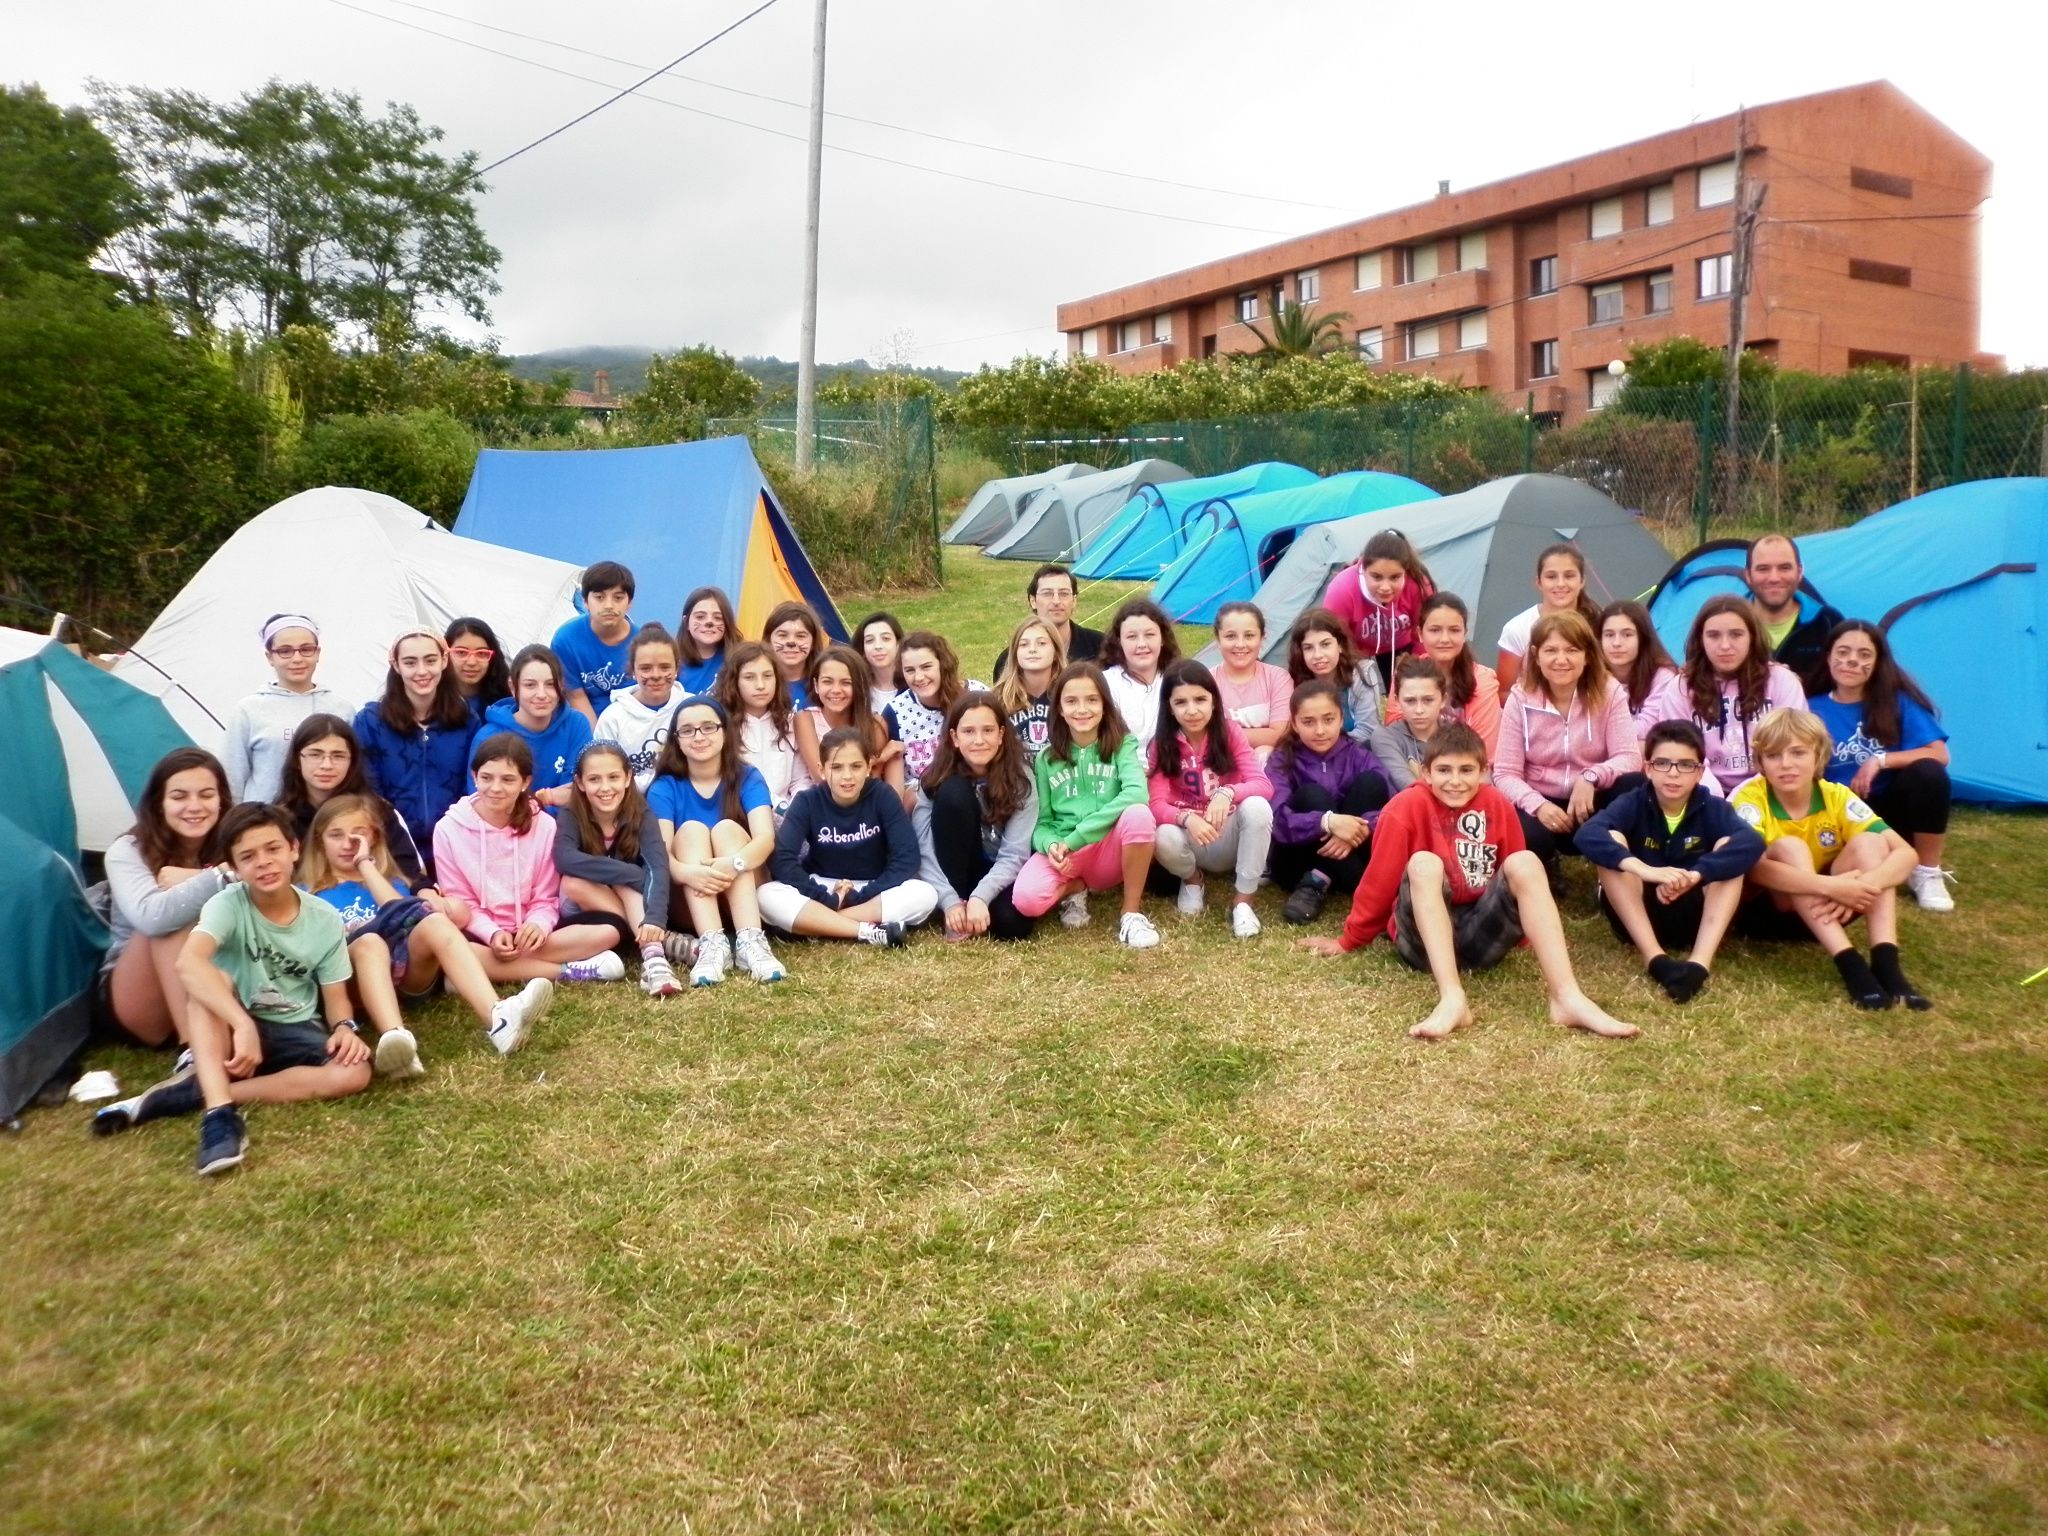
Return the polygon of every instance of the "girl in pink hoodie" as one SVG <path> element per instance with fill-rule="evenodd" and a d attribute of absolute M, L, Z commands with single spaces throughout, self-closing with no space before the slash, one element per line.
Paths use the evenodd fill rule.
<path fill-rule="evenodd" d="M 1203 663 L 1189 659 L 1173 662 L 1162 675 L 1158 721 L 1150 752 L 1149 799 L 1158 831 L 1154 854 L 1158 864 L 1182 881 L 1177 910 L 1187 918 L 1204 908 L 1204 874 L 1229 872 L 1235 875 L 1235 899 L 1231 914 L 1233 936 L 1250 939 L 1261 931 L 1252 906 L 1270 851 L 1272 828 L 1272 788 L 1242 727 L 1226 715 L 1214 677 Z"/>
<path fill-rule="evenodd" d="M 1625 690 L 1607 674 L 1593 630 L 1578 612 L 1568 609 L 1539 615 L 1527 636 L 1526 667 L 1504 700 L 1492 775 L 1495 786 L 1516 806 L 1526 844 L 1551 869 L 1565 852 L 1577 852 L 1571 834 L 1613 796 L 1617 778 L 1641 772 L 1642 758 Z"/>
<path fill-rule="evenodd" d="M 1340 570 L 1329 582 L 1322 605 L 1345 620 L 1351 630 L 1361 659 L 1370 659 L 1379 672 L 1382 694 L 1390 697 L 1392 664 L 1402 654 L 1419 653 L 1419 612 L 1422 601 L 1435 591 L 1435 584 L 1410 542 L 1399 531 L 1388 529 L 1372 534 L 1357 562 Z"/>
<path fill-rule="evenodd" d="M 1663 720 L 1691 720 L 1705 735 L 1710 787 L 1726 792 L 1761 771 L 1751 738 L 1754 725 L 1775 708 L 1805 709 L 1804 689 L 1792 671 L 1772 660 L 1770 644 L 1749 602 L 1733 595 L 1711 598 L 1701 607 L 1688 633 L 1682 669 L 1657 688 L 1637 718 L 1643 730 Z"/>
<path fill-rule="evenodd" d="M 470 763 L 476 791 L 455 803 L 434 829 L 436 871 L 445 897 L 468 912 L 464 928 L 492 981 L 615 981 L 624 976 L 624 964 L 612 950 L 618 939 L 612 927 L 575 924 L 560 928 L 560 882 L 554 859 L 555 824 L 530 796 L 534 762 L 525 740 L 506 731 L 477 744 Z"/>

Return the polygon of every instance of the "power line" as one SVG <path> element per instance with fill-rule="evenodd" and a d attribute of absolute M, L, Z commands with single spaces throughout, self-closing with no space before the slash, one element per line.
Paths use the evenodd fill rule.
<path fill-rule="evenodd" d="M 701 52 L 773 6 L 778 0 L 763 0 L 755 8 L 665 65 L 547 133 L 481 168 L 474 176 L 478 179 L 594 116 L 625 97 L 634 93 L 674 67 Z"/>
<path fill-rule="evenodd" d="M 1202 193 L 1310 208 L 1325 212 L 1344 213 L 1351 211 L 1343 206 L 1197 184 L 1072 161 L 851 114 L 827 110 L 828 117 L 949 144 L 1059 167 Z M 645 64 L 449 12 L 411 0 L 385 0 L 390 3 L 461 24 L 629 68 L 645 68 Z M 806 104 L 693 76 L 673 75 L 678 81 L 777 105 L 802 109 Z"/>

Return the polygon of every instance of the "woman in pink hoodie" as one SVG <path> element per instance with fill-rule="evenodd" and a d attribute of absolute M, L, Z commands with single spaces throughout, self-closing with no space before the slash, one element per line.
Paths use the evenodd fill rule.
<path fill-rule="evenodd" d="M 1382 695 L 1390 697 L 1392 665 L 1401 654 L 1419 653 L 1419 612 L 1422 601 L 1435 591 L 1435 584 L 1410 542 L 1399 531 L 1388 529 L 1372 534 L 1357 562 L 1342 569 L 1328 582 L 1322 605 L 1345 620 L 1353 633 L 1361 660 L 1370 659 L 1379 671 Z"/>
<path fill-rule="evenodd" d="M 1495 786 L 1516 806 L 1526 844 L 1554 871 L 1560 854 L 1575 851 L 1572 833 L 1613 796 L 1616 779 L 1641 770 L 1641 754 L 1625 689 L 1607 674 L 1592 627 L 1573 609 L 1539 615 L 1529 631 L 1525 667 L 1504 701 L 1492 776 Z"/>
<path fill-rule="evenodd" d="M 624 964 L 613 950 L 618 935 L 610 926 L 582 925 L 560 926 L 559 875 L 554 860 L 555 824 L 530 796 L 534 763 L 525 740 L 508 731 L 482 740 L 470 760 L 476 791 L 455 803 L 434 828 L 434 852 L 443 896 L 467 909 L 465 928 L 491 981 L 616 981 L 624 976 Z"/>
<path fill-rule="evenodd" d="M 1272 787 L 1242 726 L 1227 717 L 1214 676 L 1204 664 L 1188 659 L 1174 662 L 1162 673 L 1158 721 L 1150 751 L 1149 800 L 1158 830 L 1154 858 L 1182 882 L 1177 908 L 1184 918 L 1199 914 L 1205 904 L 1204 874 L 1233 872 L 1236 889 L 1230 920 L 1234 937 L 1251 938 L 1262 930 L 1251 903 L 1261 881 L 1270 850 L 1272 827 Z"/>
<path fill-rule="evenodd" d="M 1752 727 L 1768 712 L 1777 708 L 1805 709 L 1804 687 L 1789 669 L 1771 659 L 1771 647 L 1750 602 L 1732 595 L 1711 598 L 1701 607 L 1688 633 L 1682 669 L 1656 689 L 1637 717 L 1643 731 L 1662 720 L 1689 719 L 1702 731 L 1707 744 L 1708 788 L 1729 791 L 1761 770 L 1751 744 Z"/>

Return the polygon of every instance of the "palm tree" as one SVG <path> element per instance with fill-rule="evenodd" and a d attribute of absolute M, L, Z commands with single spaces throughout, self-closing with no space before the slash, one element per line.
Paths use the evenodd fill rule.
<path fill-rule="evenodd" d="M 1347 312 L 1337 311 L 1317 313 L 1294 301 L 1283 301 L 1271 320 L 1270 331 L 1261 330 L 1257 323 L 1248 323 L 1248 327 L 1262 344 L 1257 356 L 1270 358 L 1320 355 L 1340 348 L 1343 344 L 1342 325 L 1350 318 Z"/>

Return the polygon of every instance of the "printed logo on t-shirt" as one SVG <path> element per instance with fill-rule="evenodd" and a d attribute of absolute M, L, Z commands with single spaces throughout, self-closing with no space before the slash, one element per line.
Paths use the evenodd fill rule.
<path fill-rule="evenodd" d="M 1848 797 L 1844 807 L 1844 814 L 1847 819 L 1854 821 L 1866 821 L 1875 819 L 1875 814 L 1868 805 L 1853 794 Z"/>
<path fill-rule="evenodd" d="M 1882 744 L 1865 734 L 1860 725 L 1849 737 L 1836 743 L 1832 759 L 1835 763 L 1859 765 L 1886 750 Z"/>
<path fill-rule="evenodd" d="M 1476 889 L 1489 883 L 1497 870 L 1497 849 L 1487 838 L 1487 817 L 1483 811 L 1472 809 L 1459 814 L 1455 823 L 1458 835 L 1452 844 L 1465 884 Z"/>
<path fill-rule="evenodd" d="M 1835 830 L 1831 827 L 1823 827 L 1817 830 L 1816 838 L 1819 843 L 1825 849 L 1835 849 L 1839 842 L 1839 838 Z"/>
<path fill-rule="evenodd" d="M 1734 807 L 1740 819 L 1753 828 L 1761 830 L 1763 819 L 1762 810 L 1753 803 L 1743 802 Z"/>

